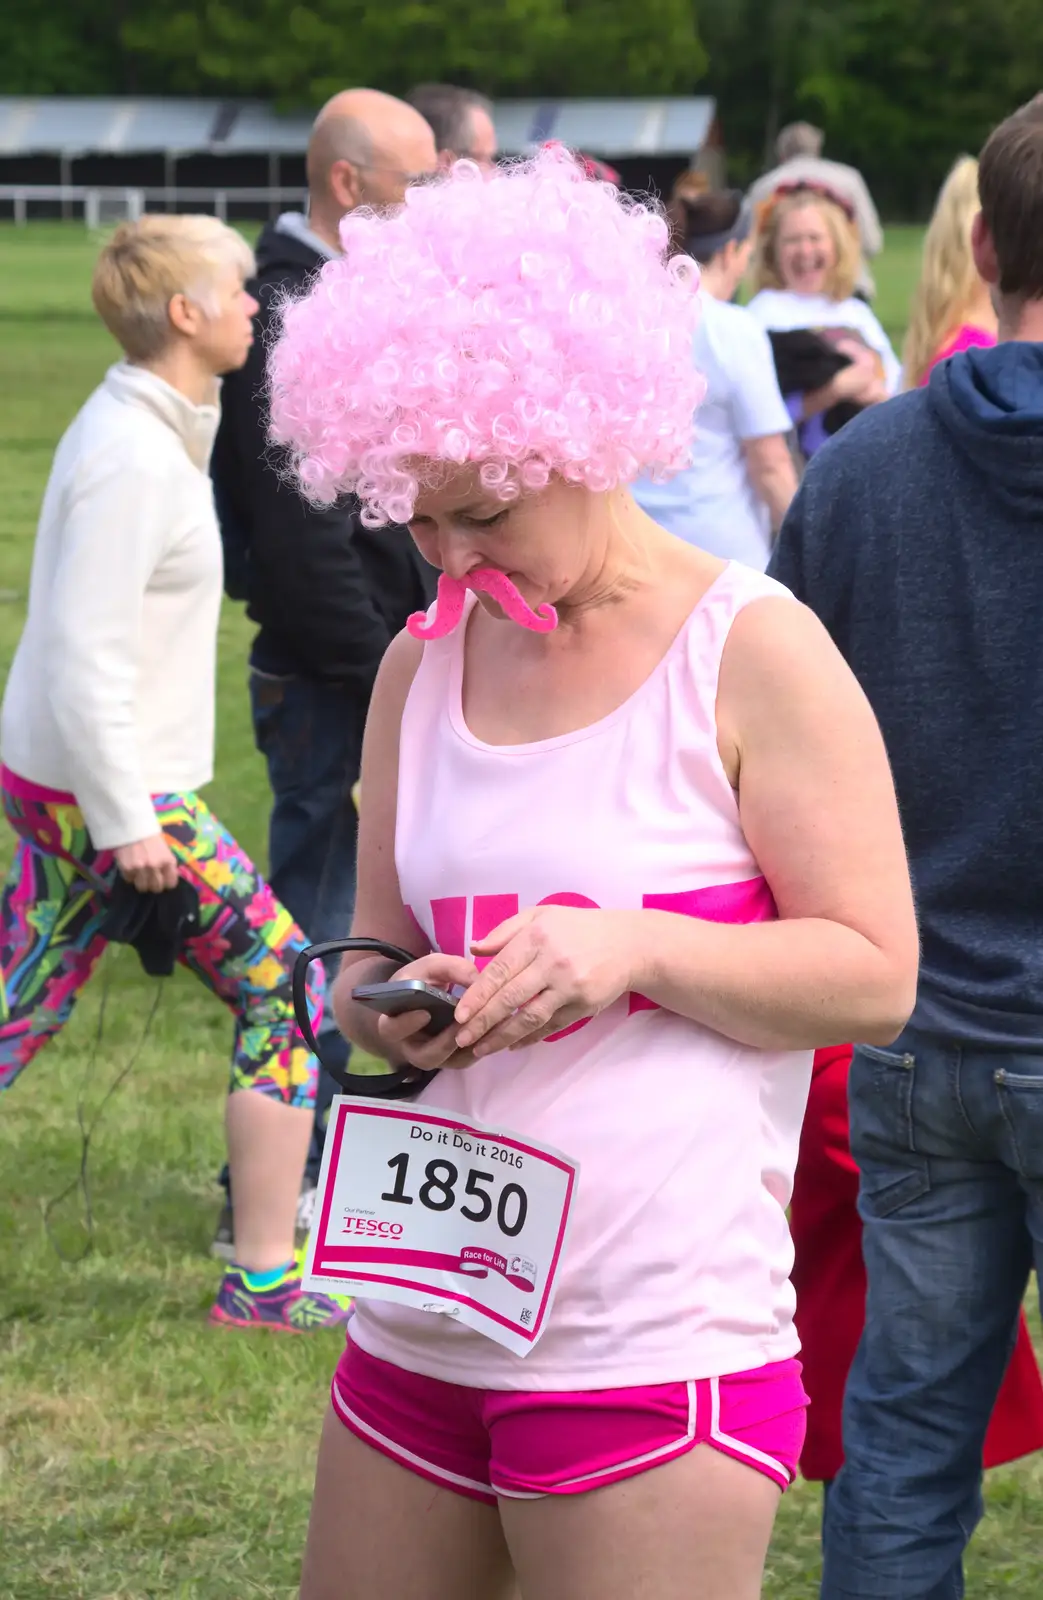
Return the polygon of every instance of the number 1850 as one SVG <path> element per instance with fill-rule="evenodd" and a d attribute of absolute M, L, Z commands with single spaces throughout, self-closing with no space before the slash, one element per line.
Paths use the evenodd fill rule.
<path fill-rule="evenodd" d="M 425 1179 L 415 1196 L 424 1207 L 435 1212 L 446 1212 L 458 1204 L 457 1185 L 460 1175 L 458 1167 L 450 1160 L 437 1158 L 427 1161 L 424 1171 Z M 497 1175 L 472 1168 L 468 1170 L 462 1195 L 475 1204 L 459 1204 L 460 1215 L 477 1224 L 485 1221 L 493 1214 L 493 1195 L 484 1185 L 494 1185 Z M 524 1226 L 528 1208 L 527 1192 L 517 1182 L 510 1182 L 503 1187 L 496 1203 L 496 1221 L 501 1233 L 510 1238 L 518 1237 Z M 381 1200 L 410 1206 L 415 1198 L 406 1192 L 410 1155 L 403 1151 L 389 1160 L 386 1165 L 396 1174 L 393 1189 L 381 1195 Z"/>

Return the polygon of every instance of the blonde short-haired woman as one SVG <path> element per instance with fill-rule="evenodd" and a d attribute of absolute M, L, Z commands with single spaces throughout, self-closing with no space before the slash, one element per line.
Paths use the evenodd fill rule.
<path fill-rule="evenodd" d="M 978 162 L 968 155 L 958 158 L 942 186 L 925 236 L 920 277 L 911 301 L 909 326 L 903 348 L 904 386 L 911 389 L 926 383 L 933 367 L 940 361 L 969 348 L 995 345 L 998 325 L 987 287 L 976 270 L 971 249 L 971 226 L 980 207 L 978 192 Z"/>
<path fill-rule="evenodd" d="M 885 331 L 866 302 L 853 293 L 861 259 L 854 220 L 839 197 L 812 185 L 781 188 L 761 207 L 751 275 L 754 294 L 747 310 L 769 335 L 816 334 L 824 344 L 834 346 L 832 375 L 797 384 L 788 374 L 782 340 L 773 338 L 780 386 L 795 425 L 804 457 L 808 457 L 855 411 L 888 398 L 899 386 L 901 369 Z M 836 369 L 836 356 L 846 358 L 846 364 Z"/>
<path fill-rule="evenodd" d="M 26 622 L 4 696 L 0 730 L 2 804 L 19 842 L 0 905 L 0 1089 L 8 1086 L 63 1025 L 110 938 L 163 906 L 175 919 L 162 930 L 169 959 L 175 954 L 230 1007 L 236 1026 L 226 1123 L 233 1195 L 236 1257 L 221 1286 L 210 1320 L 232 1326 L 263 1325 L 297 1331 L 344 1320 L 339 1302 L 304 1292 L 294 1250 L 295 1207 L 311 1128 L 317 1068 L 295 1025 L 290 992 L 291 966 L 304 938 L 244 853 L 197 794 L 212 775 L 216 639 L 222 587 L 221 547 L 207 467 L 218 420 L 219 374 L 242 366 L 250 346 L 256 303 L 243 287 L 254 261 L 242 237 L 212 217 L 146 217 L 118 228 L 101 253 L 93 283 L 94 306 L 125 352 L 67 428 L 56 453 L 38 525 Z"/>

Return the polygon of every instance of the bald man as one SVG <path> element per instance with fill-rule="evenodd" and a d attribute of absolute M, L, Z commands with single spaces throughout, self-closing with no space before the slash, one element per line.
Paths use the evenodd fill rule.
<path fill-rule="evenodd" d="M 267 762 L 273 797 L 269 834 L 269 878 L 277 895 L 313 942 L 349 933 L 355 886 L 356 817 L 350 793 L 358 779 L 363 725 L 376 672 L 385 649 L 411 612 L 426 605 L 433 592 L 433 572 L 422 563 L 405 527 L 370 531 L 361 526 L 354 502 L 317 512 L 286 484 L 268 445 L 263 363 L 277 301 L 302 289 L 325 261 L 340 253 L 339 225 L 344 215 L 362 205 L 383 208 L 400 203 L 409 184 L 437 169 L 432 128 L 415 109 L 383 93 L 357 88 L 337 95 L 322 108 L 314 124 L 307 155 L 308 215 L 290 211 L 265 228 L 256 247 L 258 274 L 250 289 L 260 303 L 255 342 L 246 366 L 223 385 L 221 422 L 211 466 L 224 543 L 228 594 L 247 601 L 247 615 L 259 626 L 250 654 L 250 689 L 256 742 Z M 333 1081 L 324 1074 L 299 1223 L 309 1222 Z M 349 1051 L 328 1016 L 320 1039 L 323 1055 L 345 1065 Z M 230 1212 L 226 1206 L 215 1241 L 215 1253 L 231 1250 Z"/>
<path fill-rule="evenodd" d="M 307 160 L 309 191 L 309 220 L 313 232 L 334 253 L 339 252 L 339 224 L 344 215 L 364 204 L 380 209 L 400 203 L 409 184 L 437 169 L 438 161 L 432 128 L 415 108 L 387 94 L 367 89 L 353 89 L 334 96 L 318 113 L 310 139 Z"/>

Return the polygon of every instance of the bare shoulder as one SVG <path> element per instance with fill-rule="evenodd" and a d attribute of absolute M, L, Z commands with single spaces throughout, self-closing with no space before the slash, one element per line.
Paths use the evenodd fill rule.
<path fill-rule="evenodd" d="M 767 594 L 748 603 L 734 618 L 724 647 L 720 677 L 740 681 L 748 677 L 762 681 L 767 676 L 774 680 L 794 672 L 799 676 L 806 673 L 811 662 L 820 666 L 826 659 L 847 670 L 825 627 L 808 607 L 788 594 Z"/>
<path fill-rule="evenodd" d="M 424 642 L 413 637 L 403 629 L 391 642 L 382 659 L 374 685 L 371 707 L 375 707 L 380 715 L 393 715 L 396 709 L 400 715 L 423 657 Z"/>
<path fill-rule="evenodd" d="M 821 622 L 810 609 L 791 597 L 769 595 L 751 602 L 735 617 L 722 655 L 717 698 L 718 743 L 725 768 L 733 782 L 751 741 L 789 744 L 795 749 L 824 741 L 843 743 L 875 730 L 875 718 L 857 680 Z"/>

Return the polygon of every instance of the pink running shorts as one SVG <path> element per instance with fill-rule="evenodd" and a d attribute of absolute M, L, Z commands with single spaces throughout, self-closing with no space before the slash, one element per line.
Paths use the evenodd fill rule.
<path fill-rule="evenodd" d="M 800 1361 L 792 1359 L 727 1376 L 654 1386 L 571 1393 L 481 1390 L 417 1375 L 366 1354 L 349 1338 L 332 1383 L 332 1403 L 337 1416 L 356 1436 L 412 1472 L 463 1495 L 494 1505 L 498 1497 L 525 1498 L 585 1492 L 639 1474 L 705 1443 L 767 1475 L 784 1490 L 794 1479 L 804 1438 L 807 1397 L 802 1386 Z"/>

